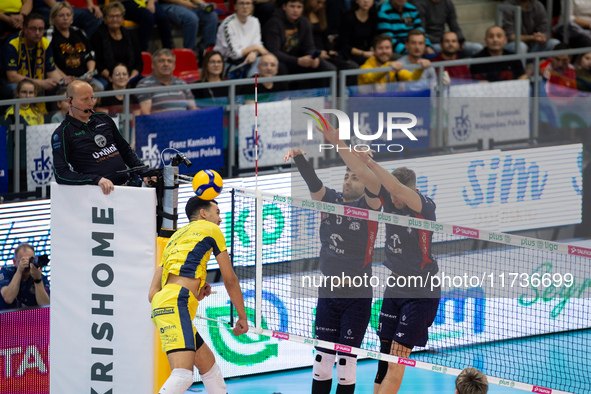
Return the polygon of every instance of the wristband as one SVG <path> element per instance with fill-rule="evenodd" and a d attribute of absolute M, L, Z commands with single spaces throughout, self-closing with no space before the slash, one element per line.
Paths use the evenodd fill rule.
<path fill-rule="evenodd" d="M 293 158 L 303 179 L 306 182 L 311 193 L 319 192 L 323 186 L 322 181 L 318 177 L 314 169 L 310 163 L 305 159 L 303 155 L 298 155 Z"/>
<path fill-rule="evenodd" d="M 42 282 L 42 279 L 33 279 L 34 283 L 36 284 Z"/>

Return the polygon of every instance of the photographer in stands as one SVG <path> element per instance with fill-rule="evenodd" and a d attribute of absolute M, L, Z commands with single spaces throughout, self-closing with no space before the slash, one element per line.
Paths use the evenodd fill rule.
<path fill-rule="evenodd" d="M 35 256 L 34 248 L 29 243 L 22 243 L 15 249 L 13 262 L 15 267 L 3 267 L 0 271 L 0 310 L 24 307 L 29 306 L 48 305 L 50 301 L 49 294 L 49 283 L 46 277 L 42 274 L 41 268 L 47 264 L 47 259 L 43 259 Z"/>

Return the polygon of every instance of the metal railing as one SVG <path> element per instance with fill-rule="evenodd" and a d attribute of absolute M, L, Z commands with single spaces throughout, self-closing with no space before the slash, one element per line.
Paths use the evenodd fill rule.
<path fill-rule="evenodd" d="M 238 108 L 236 101 L 236 87 L 244 85 L 254 85 L 254 78 L 231 80 L 219 82 L 200 82 L 188 84 L 181 87 L 179 85 L 141 88 L 96 92 L 95 97 L 99 98 L 120 95 L 124 95 L 123 106 L 123 112 L 119 115 L 123 121 L 122 135 L 129 141 L 131 135 L 130 122 L 133 117 L 130 110 L 130 96 L 147 93 L 177 91 L 183 89 L 197 90 L 224 87 L 228 88 L 228 99 L 229 103 L 226 108 L 229 112 L 229 118 L 228 165 L 231 170 L 235 165 L 235 156 L 236 112 Z M 14 105 L 14 111 L 15 121 L 11 128 L 14 132 L 13 179 L 13 190 L 16 192 L 20 191 L 20 135 L 19 131 L 23 128 L 19 114 L 21 105 L 25 104 L 58 102 L 66 99 L 65 95 L 39 97 L 28 99 L 0 100 L 0 106 L 7 106 Z M 330 103 L 336 106 L 337 73 L 332 71 L 261 78 L 258 78 L 257 83 L 276 82 L 287 82 L 330 79 Z"/>
<path fill-rule="evenodd" d="M 443 74 L 444 68 L 453 66 L 504 62 L 517 60 L 534 59 L 534 73 L 531 79 L 533 83 L 531 138 L 537 138 L 538 134 L 539 110 L 539 99 L 541 76 L 539 72 L 540 59 L 556 55 L 570 55 L 591 52 L 591 47 L 557 51 L 553 51 L 470 59 L 464 59 L 432 63 L 433 67 L 438 69 L 438 76 L 435 84 L 436 100 L 436 126 L 431 133 L 432 137 L 430 145 L 434 147 L 444 147 L 443 130 L 443 94 L 445 86 L 443 82 Z M 289 82 L 316 79 L 330 79 L 330 93 L 329 97 L 331 105 L 345 111 L 347 104 L 347 77 L 369 73 L 393 71 L 389 66 L 372 69 L 343 70 L 338 73 L 333 71 L 314 73 L 280 76 L 269 78 L 259 78 L 258 83 L 273 82 Z M 218 87 L 228 87 L 229 91 L 228 97 L 229 103 L 226 108 L 229 113 L 229 120 L 228 163 L 231 172 L 236 164 L 235 159 L 236 115 L 238 107 L 236 100 L 236 86 L 250 85 L 254 82 L 252 78 L 211 83 L 192 83 L 182 87 L 186 89 L 206 89 Z M 95 97 L 106 97 L 118 95 L 124 95 L 123 113 L 121 116 L 123 120 L 123 134 L 129 141 L 130 135 L 130 121 L 132 116 L 130 110 L 130 95 L 145 93 L 162 92 L 179 90 L 179 85 L 158 87 L 129 89 L 113 91 L 97 92 Z M 30 103 L 57 102 L 65 99 L 64 95 L 28 99 L 6 100 L 0 101 L 0 106 L 15 105 L 15 122 L 11 130 L 20 130 L 22 126 L 20 122 L 19 111 L 20 105 Z M 19 185 L 20 179 L 20 134 L 15 131 L 14 136 L 13 181 L 14 191 L 20 191 Z M 416 69 L 418 65 L 408 65 L 404 68 L 410 70 Z M 341 93 L 337 103 L 337 90 Z"/>

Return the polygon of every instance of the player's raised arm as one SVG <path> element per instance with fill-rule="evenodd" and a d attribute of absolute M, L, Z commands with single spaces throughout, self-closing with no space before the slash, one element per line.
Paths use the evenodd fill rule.
<path fill-rule="evenodd" d="M 365 186 L 368 191 L 374 195 L 378 195 L 381 187 L 381 183 L 374 173 L 370 170 L 366 164 L 361 161 L 359 157 L 353 152 L 353 148 L 348 146 L 347 144 L 339 139 L 339 132 L 327 121 L 327 129 L 316 128 L 325 136 L 325 138 L 336 147 L 338 147 L 337 151 L 347 166 L 358 178 Z M 373 209 L 379 209 L 381 205 L 378 198 L 372 198 L 366 195 L 366 200 L 369 206 Z"/>
<path fill-rule="evenodd" d="M 240 335 L 246 333 L 248 330 L 247 316 L 245 310 L 243 297 L 238 278 L 233 270 L 227 250 L 225 250 L 216 256 L 216 259 L 220 267 L 220 270 L 223 277 L 224 285 L 238 314 L 238 320 L 233 330 L 234 335 Z"/>
<path fill-rule="evenodd" d="M 422 209 L 422 201 L 418 193 L 414 190 L 400 182 L 397 178 L 373 160 L 371 152 L 356 152 L 355 155 L 359 158 L 361 162 L 365 163 L 368 167 L 375 175 L 379 181 L 391 195 L 392 197 L 400 200 L 406 204 L 409 208 L 418 213 L 421 213 Z"/>
<path fill-rule="evenodd" d="M 293 159 L 302 177 L 308 186 L 312 199 L 320 201 L 322 200 L 325 194 L 326 190 L 322 182 L 318 177 L 312 165 L 304 157 L 305 153 L 299 148 L 290 148 L 284 157 L 284 162 L 288 162 L 291 157 Z"/>

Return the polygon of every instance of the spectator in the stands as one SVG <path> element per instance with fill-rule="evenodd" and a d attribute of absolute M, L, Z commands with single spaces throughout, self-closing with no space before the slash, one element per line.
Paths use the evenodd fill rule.
<path fill-rule="evenodd" d="M 39 125 L 44 124 L 44 116 L 39 108 L 37 104 L 20 104 L 19 109 L 20 123 L 26 125 Z M 33 98 L 37 96 L 37 87 L 31 79 L 25 78 L 20 81 L 17 85 L 15 98 L 22 99 Z M 4 124 L 9 125 L 14 124 L 15 117 L 14 110 L 14 106 L 11 106 L 4 115 Z M 22 145 L 22 138 L 21 143 Z"/>
<path fill-rule="evenodd" d="M 591 92 L 591 51 L 580 55 L 575 62 L 576 77 L 577 85 L 578 90 L 587 92 Z"/>
<path fill-rule="evenodd" d="M 95 52 L 96 68 L 106 85 L 112 69 L 119 63 L 125 64 L 130 72 L 130 78 L 132 81 L 140 76 L 143 68 L 143 63 L 140 48 L 133 34 L 126 28 L 122 27 L 126 11 L 120 1 L 114 1 L 104 6 L 104 23 L 91 38 L 91 44 Z"/>
<path fill-rule="evenodd" d="M 364 64 L 366 60 L 374 56 L 372 45 L 373 38 L 377 35 L 377 10 L 373 0 L 357 0 L 352 4 L 352 9 L 346 12 L 343 16 L 338 40 L 340 48 L 340 52 L 345 56 L 359 65 Z"/>
<path fill-rule="evenodd" d="M 569 6 L 570 14 L 565 18 L 569 21 L 568 32 L 569 39 L 568 43 L 572 48 L 591 47 L 591 2 L 588 0 L 566 0 L 570 2 Z M 560 23 L 553 28 L 556 39 L 563 40 L 564 26 Z M 564 16 L 561 16 L 560 20 L 565 20 Z M 559 1 L 559 5 L 565 3 Z"/>
<path fill-rule="evenodd" d="M 62 73 L 55 67 L 53 52 L 49 41 L 44 36 L 45 24 L 41 16 L 35 13 L 31 13 L 24 19 L 23 28 L 19 35 L 8 42 L 2 50 L 2 54 L 4 63 L 4 68 L 10 89 L 15 89 L 17 84 L 22 80 L 28 78 L 37 86 L 37 94 L 42 96 L 41 92 L 48 94 L 53 94 L 62 79 Z M 39 107 L 42 113 L 47 113 L 44 102 Z"/>
<path fill-rule="evenodd" d="M 260 60 L 260 56 L 268 53 L 267 49 L 263 46 L 261 32 L 261 27 L 258 19 L 251 15 L 254 9 L 253 0 L 238 0 L 235 4 L 236 12 L 225 19 L 220 25 L 217 32 L 216 45 L 213 49 L 221 53 L 226 63 L 226 69 L 233 66 L 250 64 L 248 71 L 244 75 L 251 78 L 257 71 L 257 66 Z"/>
<path fill-rule="evenodd" d="M 445 32 L 441 39 L 441 51 L 436 54 L 431 60 L 432 62 L 456 60 L 460 59 L 459 55 L 460 51 L 460 44 L 456 33 L 452 31 Z M 450 66 L 444 67 L 444 83 L 448 85 L 451 81 L 451 78 L 464 79 L 471 79 L 470 70 L 467 65 Z M 438 68 L 435 68 L 437 73 Z"/>
<path fill-rule="evenodd" d="M 478 43 L 466 41 L 457 20 L 456 10 L 452 0 L 411 0 L 411 3 L 418 9 L 422 23 L 424 29 L 428 38 L 433 45 L 433 49 L 437 52 L 441 51 L 441 44 L 445 30 L 446 23 L 450 31 L 456 33 L 460 44 L 460 48 L 466 57 L 470 57 L 482 50 L 483 46 Z"/>
<path fill-rule="evenodd" d="M 547 14 L 543 4 L 537 0 L 504 0 L 504 4 L 512 5 L 521 7 L 521 35 L 519 45 L 519 53 L 550 51 L 561 42 L 555 38 L 551 38 L 550 27 Z M 503 25 L 508 41 L 505 47 L 509 52 L 517 53 L 516 42 L 516 34 L 515 12 L 511 11 L 503 11 Z"/>
<path fill-rule="evenodd" d="M 329 39 L 328 28 L 325 5 L 326 0 L 305 0 L 304 15 L 311 23 L 312 31 L 315 49 L 320 50 L 319 58 L 327 61 L 335 65 L 338 70 L 349 69 L 355 69 L 360 66 L 356 63 L 351 61 L 347 58 L 343 58 L 335 49 L 332 43 Z"/>
<path fill-rule="evenodd" d="M 110 72 L 109 81 L 110 81 L 106 88 L 107 91 L 118 90 L 123 90 L 128 88 L 130 78 L 130 74 L 126 65 L 122 63 L 118 63 Z M 97 100 L 97 106 L 103 109 L 110 114 L 114 114 L 123 113 L 124 95 L 116 95 L 114 96 L 102 97 Z M 138 102 L 135 95 L 130 95 L 130 109 L 135 113 L 139 113 L 139 109 Z"/>
<path fill-rule="evenodd" d="M 138 32 L 139 46 L 141 51 L 148 51 L 148 46 L 154 25 L 157 25 L 158 34 L 163 48 L 173 48 L 172 35 L 172 29 L 169 21 L 169 17 L 165 11 L 157 0 L 123 0 L 122 3 L 125 9 L 125 19 L 132 21 L 138 24 Z"/>
<path fill-rule="evenodd" d="M 161 0 L 160 7 L 164 9 L 169 18 L 174 24 L 182 26 L 183 36 L 183 47 L 193 50 L 197 49 L 197 53 L 201 53 L 211 46 L 215 45 L 218 17 L 214 4 L 206 3 L 202 0 Z M 197 37 L 199 34 L 200 23 L 203 27 L 202 34 L 202 38 L 199 43 L 199 48 L 197 48 Z"/>
<path fill-rule="evenodd" d="M 392 61 L 393 51 L 391 37 L 382 33 L 374 38 L 373 47 L 374 56 L 369 58 L 360 68 L 363 69 L 370 69 L 389 66 L 393 70 L 389 72 L 377 72 L 361 74 L 358 78 L 359 85 L 376 84 L 383 84 L 391 82 L 416 80 L 420 79 L 423 73 L 423 68 L 418 68 L 411 72 L 407 70 L 403 70 L 403 64 L 398 61 Z M 384 90 L 384 87 L 378 87 L 377 90 Z"/>
<path fill-rule="evenodd" d="M 522 62 L 517 59 L 512 61 L 504 61 L 492 63 L 474 64 L 470 66 L 470 71 L 474 79 L 492 82 L 520 79 L 525 79 L 529 76 L 526 73 Z M 488 28 L 485 34 L 485 48 L 480 52 L 474 56 L 474 58 L 497 57 L 510 54 L 504 47 L 507 43 L 505 32 L 502 27 L 494 25 Z"/>
<path fill-rule="evenodd" d="M 65 118 L 66 114 L 67 114 L 69 109 L 69 105 L 66 98 L 62 99 L 64 100 L 59 101 L 55 104 L 57 104 L 58 111 L 53 114 L 51 118 L 51 122 L 49 123 L 61 123 Z M 66 95 L 67 89 L 63 88 L 58 91 L 56 95 Z"/>
<path fill-rule="evenodd" d="M 73 8 L 73 25 L 85 31 L 87 36 L 91 37 L 101 24 L 103 15 L 95 0 L 71 0 L 70 3 Z M 33 0 L 33 12 L 40 14 L 43 18 L 46 25 L 48 26 L 50 22 L 50 11 L 56 2 L 65 1 L 63 0 Z"/>
<path fill-rule="evenodd" d="M 203 68 L 199 82 L 220 82 L 223 80 L 224 70 L 224 61 L 220 52 L 214 50 L 206 53 L 203 60 Z M 198 89 L 194 89 L 193 94 L 196 99 L 211 99 L 227 97 L 228 95 L 228 87 L 212 87 L 214 88 Z"/>
<path fill-rule="evenodd" d="M 258 78 L 273 77 L 278 75 L 279 67 L 279 63 L 275 55 L 271 53 L 266 54 L 261 56 L 261 59 L 258 65 Z M 285 82 L 267 82 L 263 83 L 259 82 L 257 89 L 257 94 L 273 93 L 288 90 L 288 84 Z M 238 94 L 243 95 L 253 95 L 254 91 L 253 86 L 249 85 L 243 85 L 238 87 Z"/>
<path fill-rule="evenodd" d="M 182 111 L 196 109 L 194 98 L 190 90 L 184 88 L 185 81 L 173 76 L 176 57 L 170 49 L 164 48 L 154 52 L 152 65 L 153 70 L 151 75 L 143 79 L 138 83 L 137 88 L 142 88 L 179 85 L 184 86 L 175 91 L 170 91 L 164 92 L 158 91 L 151 93 L 144 93 L 137 95 L 137 99 L 140 104 L 140 110 L 142 115 L 146 115 L 159 112 Z"/>
<path fill-rule="evenodd" d="M 420 78 L 421 82 L 416 82 L 409 86 L 410 90 L 418 90 L 429 89 L 433 83 L 435 83 L 436 74 L 429 60 L 422 58 L 423 54 L 425 53 L 426 39 L 425 33 L 421 30 L 411 30 L 408 34 L 408 38 L 405 45 L 407 54 L 397 60 L 404 65 L 418 65 L 424 70 Z"/>
<path fill-rule="evenodd" d="M 15 33 L 21 30 L 23 26 L 24 17 L 30 13 L 32 9 L 32 0 L 14 0 L 10 1 L 0 1 L 0 37 L 6 33 Z"/>
<path fill-rule="evenodd" d="M 104 90 L 104 86 L 98 79 L 94 79 L 92 74 L 96 72 L 96 64 L 93 51 L 89 40 L 81 30 L 72 25 L 73 17 L 73 10 L 71 6 L 66 0 L 62 2 L 57 2 L 52 8 L 50 14 L 50 21 L 55 28 L 53 34 L 51 43 L 56 65 L 61 72 L 66 76 L 73 78 L 79 78 L 87 74 L 83 80 L 95 86 L 99 90 Z"/>
<path fill-rule="evenodd" d="M 378 24 L 377 29 L 379 34 L 387 34 L 391 36 L 393 47 L 393 52 L 401 54 L 406 54 L 406 49 L 405 44 L 408 38 L 408 33 L 412 30 L 423 30 L 422 23 L 419 13 L 416 7 L 405 0 L 388 0 L 381 5 L 378 11 Z M 432 44 L 427 37 L 425 50 L 425 54 L 434 54 Z"/>
<path fill-rule="evenodd" d="M 40 125 L 44 124 L 44 116 L 38 104 L 20 104 L 19 109 L 19 119 L 21 126 L 29 126 Z M 13 151 L 16 147 L 14 145 L 14 130 L 11 130 L 11 126 L 15 123 L 15 109 L 12 105 L 6 112 L 3 119 L 2 125 L 7 127 L 7 160 L 9 173 L 12 173 L 13 165 Z M 26 171 L 27 161 L 27 149 L 26 132 L 25 127 L 22 127 L 19 134 L 20 140 L 20 164 L 20 190 L 27 190 L 27 175 Z M 17 85 L 15 97 L 21 99 L 33 98 L 37 96 L 37 87 L 31 79 L 24 78 Z"/>
<path fill-rule="evenodd" d="M 555 55 L 540 64 L 540 72 L 546 82 L 545 87 L 546 93 L 548 97 L 571 97 L 577 95 L 577 85 L 575 67 L 570 63 L 571 59 L 571 55 Z M 569 49 L 569 46 L 561 43 L 556 46 L 555 51 Z"/>
<path fill-rule="evenodd" d="M 320 52 L 314 45 L 312 30 L 311 25 L 307 18 L 302 16 L 304 5 L 302 0 L 287 0 L 283 5 L 266 24 L 263 28 L 263 40 L 266 48 L 270 51 L 275 54 L 281 63 L 286 66 L 288 73 L 293 74 L 308 72 L 335 71 L 336 67 L 327 61 L 319 58 Z"/>

